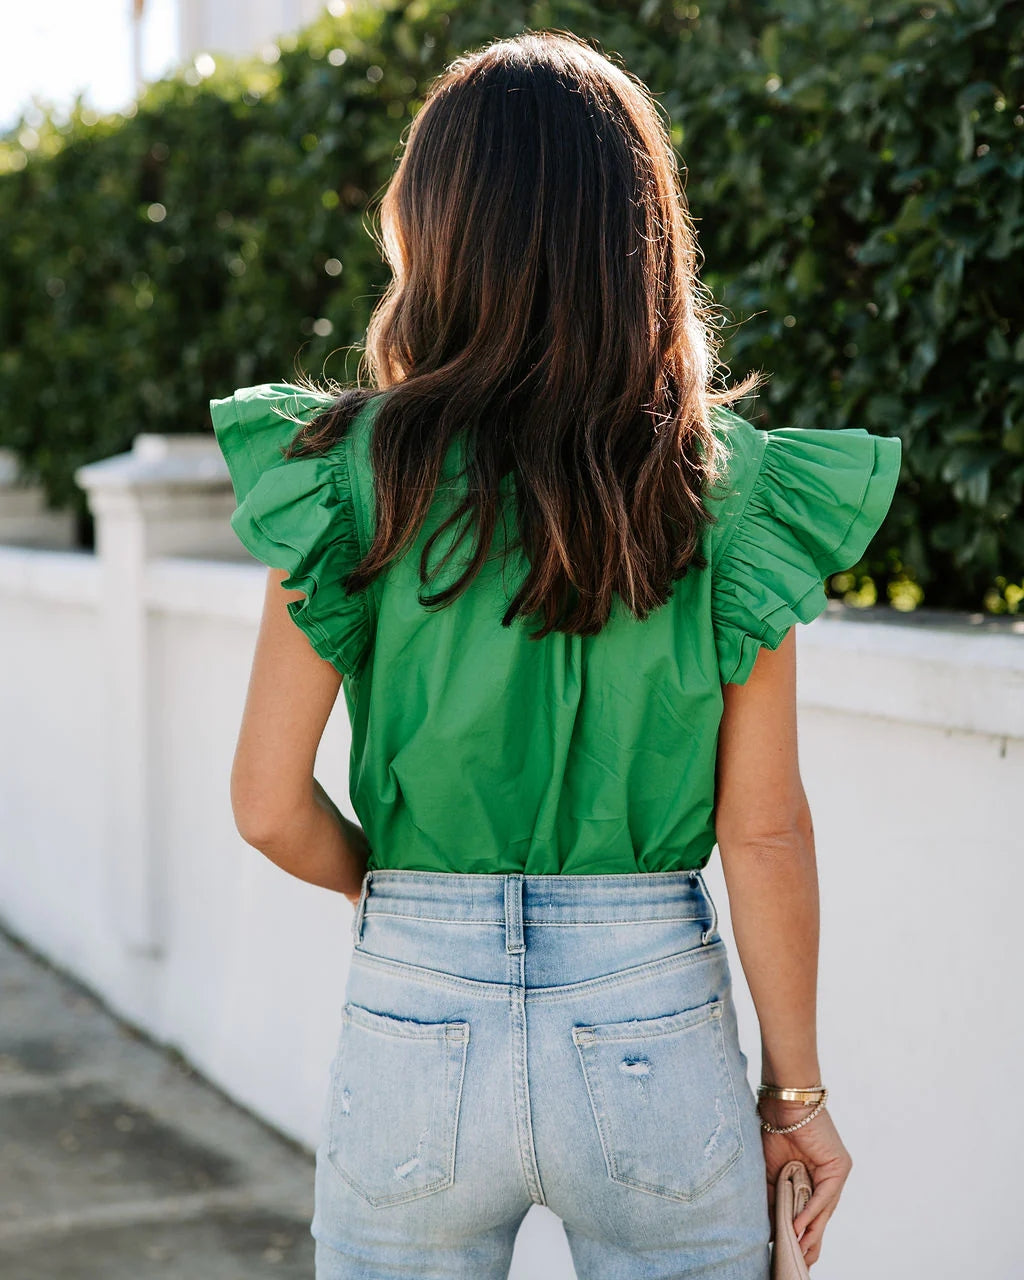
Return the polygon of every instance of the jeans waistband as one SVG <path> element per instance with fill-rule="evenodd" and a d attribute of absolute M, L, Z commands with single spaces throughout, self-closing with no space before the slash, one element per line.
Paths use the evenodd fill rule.
<path fill-rule="evenodd" d="M 504 924 L 515 932 L 524 924 L 626 924 L 657 920 L 696 920 L 711 917 L 710 937 L 717 925 L 717 911 L 700 870 L 600 875 L 526 875 L 517 873 L 469 874 L 390 869 L 365 872 L 353 925 L 353 937 L 360 939 L 363 918 L 367 912 L 444 921 Z"/>

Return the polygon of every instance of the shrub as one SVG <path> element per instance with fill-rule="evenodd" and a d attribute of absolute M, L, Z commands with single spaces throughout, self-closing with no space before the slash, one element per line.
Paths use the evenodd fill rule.
<path fill-rule="evenodd" d="M 459 51 L 524 28 L 565 27 L 592 39 L 648 83 L 662 102 L 687 169 L 687 195 L 701 234 L 706 280 L 729 315 L 724 356 L 734 376 L 761 366 L 772 378 L 746 412 L 759 425 L 861 426 L 903 438 L 905 465 L 896 501 L 867 563 L 832 583 L 847 598 L 870 602 L 876 590 L 897 604 L 1016 611 L 1024 569 L 1024 335 L 1020 252 L 1024 238 L 1024 21 L 1012 0 L 930 0 L 928 6 L 845 0 L 583 2 L 511 4 L 387 0 L 327 16 L 280 43 L 277 59 L 221 59 L 205 79 L 192 66 L 151 85 L 129 113 L 97 119 L 78 105 L 68 120 L 24 118 L 0 146 L 0 442 L 15 449 L 55 503 L 72 504 L 89 526 L 72 474 L 77 465 L 128 448 L 137 431 L 194 430 L 208 420 L 206 400 L 241 385 L 306 372 L 350 380 L 371 307 L 387 280 L 366 213 L 394 169 L 402 134 L 432 77 Z"/>

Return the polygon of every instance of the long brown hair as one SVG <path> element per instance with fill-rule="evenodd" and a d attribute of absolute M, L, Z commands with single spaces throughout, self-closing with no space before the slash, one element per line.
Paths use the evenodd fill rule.
<path fill-rule="evenodd" d="M 674 580 L 707 564 L 700 550 L 701 532 L 713 521 L 703 498 L 724 474 L 723 448 L 712 430 L 710 409 L 746 396 L 762 379 L 756 372 L 731 389 L 712 387 L 718 361 L 712 304 L 697 274 L 697 244 L 671 139 L 644 84 L 569 31 L 542 29 L 497 40 L 455 59 L 433 83 L 408 132 L 407 144 L 381 201 L 382 251 L 394 274 L 368 325 L 364 358 L 372 387 L 328 387 L 334 402 L 296 435 L 287 456 L 316 455 L 339 441 L 365 402 L 379 395 L 371 441 L 377 528 L 367 554 L 345 580 L 350 593 L 364 588 L 414 542 L 429 511 L 452 440 L 463 432 L 465 496 L 422 547 L 419 580 L 427 586 L 432 542 L 454 523 L 459 532 L 440 569 L 474 524 L 478 535 L 464 573 L 443 590 L 418 596 L 424 606 L 441 608 L 465 590 L 488 558 L 501 506 L 503 476 L 514 477 L 518 540 L 530 568 L 501 621 L 536 613 L 544 622 L 533 639 L 554 631 L 597 634 L 609 618 L 614 591 L 639 620 L 670 597 Z"/>

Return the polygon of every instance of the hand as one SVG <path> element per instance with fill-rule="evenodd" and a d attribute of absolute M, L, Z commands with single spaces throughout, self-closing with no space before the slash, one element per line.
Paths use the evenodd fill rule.
<path fill-rule="evenodd" d="M 358 906 L 359 892 L 351 894 L 346 893 L 342 895 L 352 903 L 353 907 Z"/>
<path fill-rule="evenodd" d="M 767 1174 L 769 1211 L 774 1235 L 774 1215 L 775 1189 L 779 1171 L 789 1160 L 798 1159 L 804 1163 L 811 1178 L 813 1193 L 807 1204 L 794 1220 L 794 1228 L 808 1268 L 819 1258 L 824 1229 L 836 1207 L 843 1187 L 852 1167 L 852 1161 L 826 1108 L 808 1123 L 791 1133 L 783 1135 L 771 1134 L 761 1129 Z M 760 1097 L 759 1110 L 767 1122 L 779 1128 L 794 1123 L 808 1112 L 802 1104 Z"/>

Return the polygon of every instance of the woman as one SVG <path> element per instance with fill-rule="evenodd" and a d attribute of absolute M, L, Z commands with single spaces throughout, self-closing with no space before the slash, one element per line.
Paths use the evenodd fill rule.
<path fill-rule="evenodd" d="M 808 1164 L 815 1192 L 795 1223 L 807 1264 L 813 1264 L 852 1163 L 824 1106 L 815 1031 L 818 908 L 813 829 L 797 763 L 794 626 L 823 612 L 825 578 L 858 562 L 889 508 L 900 466 L 900 442 L 855 429 L 755 429 L 728 407 L 760 381 L 714 389 L 715 337 L 673 152 L 651 96 L 638 81 L 569 33 L 539 31 L 496 42 L 454 61 L 427 96 L 381 205 L 384 250 L 394 275 L 367 332 L 370 389 L 265 383 L 211 404 L 239 503 L 231 525 L 271 572 L 230 790 L 240 834 L 289 873 L 350 898 L 354 951 L 317 1156 L 314 1233 L 317 1277 L 506 1277 L 521 1217 L 537 1202 L 561 1216 L 580 1278 L 645 1276 L 765 1280 L 775 1178 L 793 1156 Z M 762 1085 L 807 1090 L 796 1102 L 753 1093 L 738 1040 L 729 963 L 701 870 L 718 842 L 738 949 L 760 1021 Z M 342 815 L 313 775 L 315 751 L 341 687 L 353 729 L 349 793 L 361 826 Z"/>

